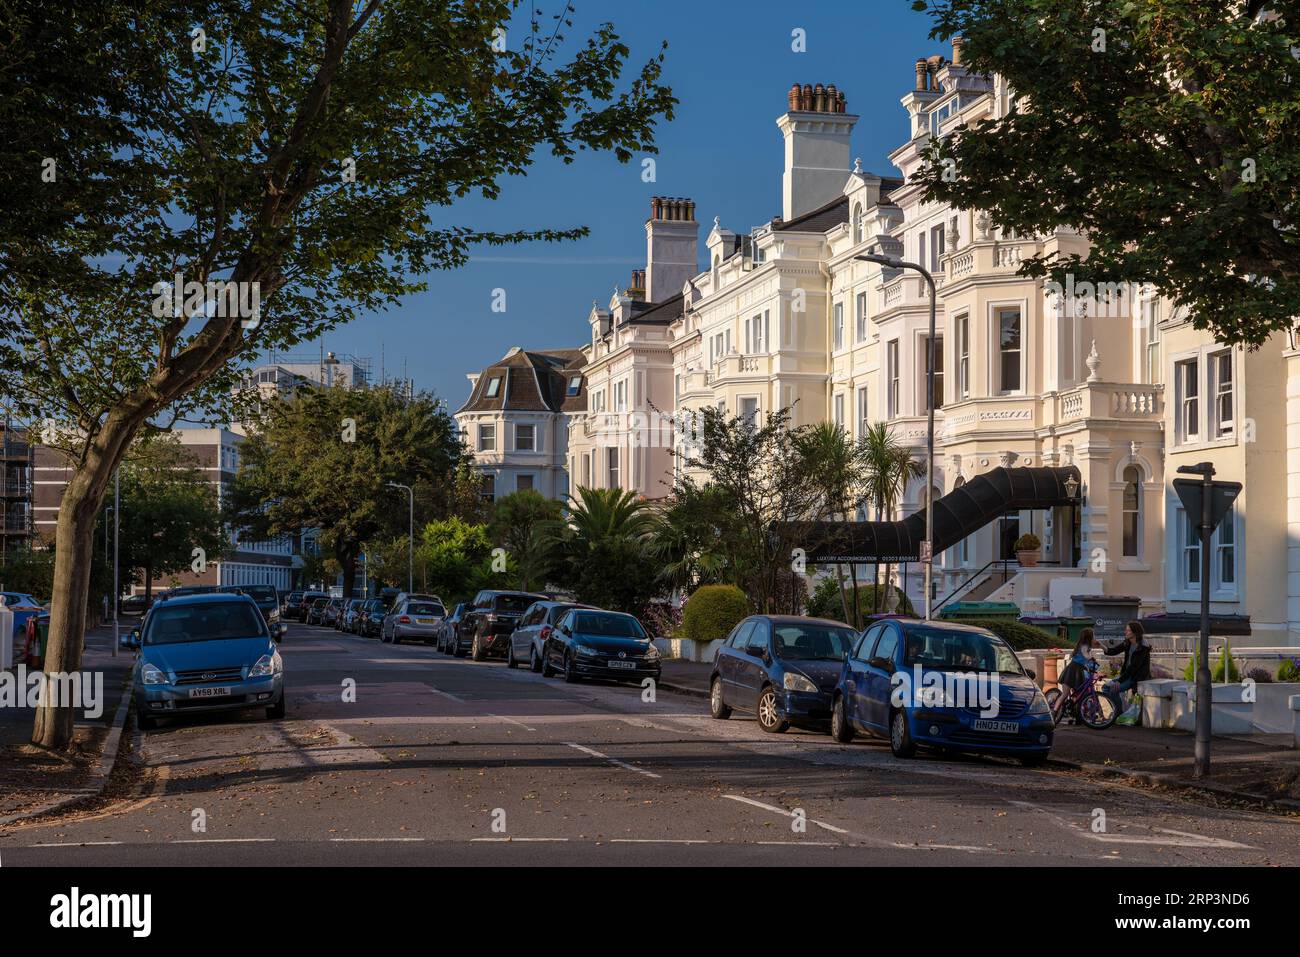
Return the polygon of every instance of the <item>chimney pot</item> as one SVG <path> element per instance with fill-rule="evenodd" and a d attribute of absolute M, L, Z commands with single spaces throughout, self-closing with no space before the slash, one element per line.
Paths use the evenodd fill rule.
<path fill-rule="evenodd" d="M 928 66 L 927 61 L 923 58 L 918 58 L 915 65 L 916 77 L 916 91 L 923 91 L 927 89 L 928 75 Z"/>
<path fill-rule="evenodd" d="M 814 104 L 813 109 L 817 112 L 825 112 L 826 91 L 823 84 L 819 83 L 815 86 L 814 93 Z"/>
<path fill-rule="evenodd" d="M 961 56 L 964 43 L 964 39 L 961 35 L 952 37 L 952 46 L 953 50 L 952 63 L 953 66 L 962 66 L 962 60 Z"/>
<path fill-rule="evenodd" d="M 788 100 L 788 106 L 790 111 L 797 111 L 800 107 L 800 103 L 801 91 L 799 86 L 796 82 L 792 86 L 787 96 Z"/>
<path fill-rule="evenodd" d="M 811 84 L 804 84 L 802 91 L 800 109 L 804 111 L 811 111 L 813 108 L 813 88 Z"/>

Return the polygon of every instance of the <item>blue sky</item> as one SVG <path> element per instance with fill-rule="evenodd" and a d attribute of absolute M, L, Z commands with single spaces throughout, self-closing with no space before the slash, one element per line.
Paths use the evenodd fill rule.
<path fill-rule="evenodd" d="M 774 120 L 786 109 L 786 94 L 792 83 L 834 83 L 846 94 L 849 112 L 862 116 L 853 134 L 853 152 L 868 170 L 896 175 L 886 156 L 906 139 L 907 127 L 899 99 L 913 86 L 915 58 L 945 51 L 943 44 L 928 39 L 930 19 L 911 10 L 910 0 L 862 0 L 852 3 L 709 0 L 656 0 L 652 2 L 576 0 L 575 24 L 569 32 L 570 47 L 605 19 L 614 22 L 638 66 L 668 40 L 664 78 L 680 101 L 675 119 L 658 130 L 657 182 L 642 183 L 640 158 L 622 166 L 612 156 L 585 154 L 569 166 L 542 156 L 526 176 L 506 180 L 499 200 L 466 199 L 449 212 L 449 218 L 474 227 L 502 229 L 589 226 L 590 237 L 575 242 L 486 248 L 461 270 L 429 274 L 427 292 L 408 298 L 401 307 L 361 319 L 325 336 L 324 349 L 370 357 L 377 377 L 382 355 L 388 376 L 408 374 L 419 388 L 435 391 L 455 410 L 469 393 L 465 374 L 498 359 L 512 344 L 532 348 L 575 347 L 588 338 L 585 319 L 593 298 L 605 302 L 616 284 L 626 286 L 632 269 L 645 267 L 645 223 L 653 194 L 694 198 L 702 243 L 715 215 L 729 228 L 741 233 L 781 212 L 782 142 Z M 505 288 L 508 308 L 502 314 L 491 310 L 492 289 Z M 807 53 L 793 53 L 791 34 L 798 27 L 806 32 Z M 316 355 L 314 342 L 295 352 Z"/>

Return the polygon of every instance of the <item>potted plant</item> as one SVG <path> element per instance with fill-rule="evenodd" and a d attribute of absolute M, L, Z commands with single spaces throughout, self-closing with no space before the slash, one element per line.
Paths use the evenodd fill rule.
<path fill-rule="evenodd" d="M 1026 533 L 1018 538 L 1013 545 L 1019 564 L 1023 567 L 1033 567 L 1038 564 L 1041 545 L 1040 539 L 1032 533 Z"/>

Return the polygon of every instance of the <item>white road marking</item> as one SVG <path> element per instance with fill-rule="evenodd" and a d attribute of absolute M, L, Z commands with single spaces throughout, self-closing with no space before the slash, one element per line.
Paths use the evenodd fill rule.
<path fill-rule="evenodd" d="M 66 847 L 103 846 L 116 846 L 125 843 L 120 841 L 92 841 L 90 842 L 46 843 L 27 845 L 27 849 Z"/>
<path fill-rule="evenodd" d="M 1010 804 L 1046 815 L 1057 823 L 1081 836 L 1103 843 L 1168 846 L 1173 847 L 1235 849 L 1257 849 L 1252 846 L 1220 838 L 1207 837 L 1202 835 L 1152 826 L 1152 830 L 1171 837 L 1113 833 L 1098 833 L 1077 823 L 1068 820 L 1063 816 L 1044 807 L 1031 802 L 1007 799 Z"/>
<path fill-rule="evenodd" d="M 566 745 L 589 755 L 606 761 L 625 770 L 632 771 L 650 778 L 659 779 L 660 775 L 635 766 L 609 756 L 590 748 L 571 742 L 566 742 Z"/>
<path fill-rule="evenodd" d="M 609 843 L 650 844 L 698 845 L 709 843 L 701 839 L 624 839 L 610 839 Z"/>
<path fill-rule="evenodd" d="M 427 838 L 418 837 L 337 837 L 335 838 L 329 838 L 330 842 L 341 843 L 362 843 L 385 842 L 423 842 Z"/>
<path fill-rule="evenodd" d="M 752 843 L 765 846 L 800 846 L 823 847 L 838 847 L 842 846 L 838 842 L 818 841 L 758 841 Z"/>
<path fill-rule="evenodd" d="M 464 699 L 431 685 L 429 686 L 430 690 L 435 694 L 457 703 L 465 703 Z"/>
<path fill-rule="evenodd" d="M 535 733 L 536 729 L 516 719 L 506 716 L 494 714 L 490 714 L 489 717 L 518 726 L 528 731 Z"/>
<path fill-rule="evenodd" d="M 167 842 L 171 844 L 227 844 L 250 843 L 271 843 L 277 840 L 273 838 L 229 838 L 225 839 L 191 839 L 175 840 Z"/>
<path fill-rule="evenodd" d="M 779 807 L 766 804 L 743 796 L 727 794 L 722 797 L 792 818 L 796 817 L 795 813 Z M 840 834 L 849 834 L 847 830 L 830 825 L 820 821 L 809 818 L 810 822 L 825 830 Z"/>
<path fill-rule="evenodd" d="M 471 843 L 531 843 L 568 842 L 570 838 L 556 837 L 484 837 L 471 839 Z"/>

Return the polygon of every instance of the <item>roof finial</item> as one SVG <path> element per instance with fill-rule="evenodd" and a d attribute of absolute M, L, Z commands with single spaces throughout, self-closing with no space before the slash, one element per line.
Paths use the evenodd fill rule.
<path fill-rule="evenodd" d="M 863 173 L 861 157 L 856 157 L 854 163 L 854 167 L 853 172 L 856 174 L 861 174 Z"/>

